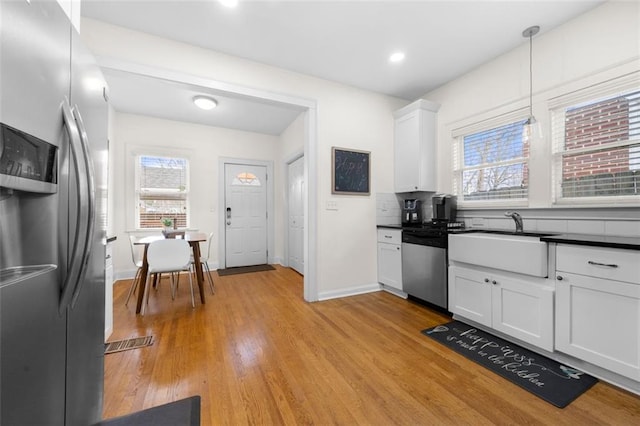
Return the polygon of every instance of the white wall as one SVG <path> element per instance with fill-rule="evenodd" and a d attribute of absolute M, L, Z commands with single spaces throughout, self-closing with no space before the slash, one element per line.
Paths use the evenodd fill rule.
<path fill-rule="evenodd" d="M 640 70 L 640 2 L 614 2 L 606 3 L 553 30 L 533 37 L 533 113 L 547 131 L 550 121 L 547 109 L 548 99 L 633 71 Z M 424 98 L 441 104 L 438 117 L 438 189 L 447 192 L 452 191 L 451 161 L 451 131 L 455 128 L 527 106 L 529 102 L 529 40 L 524 38 L 520 47 L 487 63 L 473 71 L 423 96 Z M 550 137 L 547 133 L 543 144 L 532 146 L 530 164 L 530 208 L 551 208 L 551 165 L 547 158 L 550 152 Z"/>
<path fill-rule="evenodd" d="M 217 241 L 218 219 L 219 209 L 217 205 L 219 184 L 218 179 L 218 157 L 244 158 L 269 161 L 275 161 L 277 152 L 278 137 L 261 134 L 173 121 L 138 115 L 116 113 L 112 118 L 113 135 L 110 144 L 112 162 L 113 184 L 109 189 L 113 196 L 113 217 L 110 228 L 118 238 L 114 247 L 114 264 L 116 278 L 131 277 L 135 271 L 131 258 L 128 234 L 134 230 L 134 157 L 136 152 L 187 156 L 191 171 L 190 190 L 190 226 L 206 233 L 214 232 L 214 244 L 212 245 L 210 263 L 217 266 L 219 260 Z"/>
<path fill-rule="evenodd" d="M 308 153 L 309 157 L 313 156 L 318 168 L 317 176 L 310 176 L 308 180 L 318 188 L 317 203 L 319 207 L 316 230 L 317 241 L 311 241 L 317 248 L 317 285 L 320 298 L 334 297 L 364 289 L 377 288 L 376 263 L 375 196 L 331 196 L 331 147 L 335 146 L 370 151 L 372 164 L 371 193 L 392 191 L 393 127 L 392 112 L 405 105 L 406 101 L 271 67 L 261 64 L 105 24 L 85 18 L 82 23 L 84 41 L 97 57 L 111 58 L 199 76 L 209 79 L 315 100 L 317 104 L 317 152 Z M 329 199 L 337 200 L 338 211 L 327 211 L 324 207 Z"/>

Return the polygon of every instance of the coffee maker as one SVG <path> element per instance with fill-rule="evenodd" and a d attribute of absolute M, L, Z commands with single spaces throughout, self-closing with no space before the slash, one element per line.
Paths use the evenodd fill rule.
<path fill-rule="evenodd" d="M 445 222 L 450 223 L 456 221 L 457 207 L 456 197 L 448 194 L 437 194 L 432 197 L 433 217 L 434 222 Z"/>
<path fill-rule="evenodd" d="M 422 216 L 421 201 L 417 199 L 405 199 L 404 202 L 402 217 L 402 226 L 416 226 L 422 224 Z"/>

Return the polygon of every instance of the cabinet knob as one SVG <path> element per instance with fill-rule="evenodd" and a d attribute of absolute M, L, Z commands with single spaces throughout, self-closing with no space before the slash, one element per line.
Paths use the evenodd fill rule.
<path fill-rule="evenodd" d="M 496 285 L 497 283 L 497 281 L 495 280 L 493 280 L 491 281 L 493 285 Z"/>
<path fill-rule="evenodd" d="M 400 249 L 401 251 L 401 247 L 399 245 L 396 249 L 399 251 Z"/>
<path fill-rule="evenodd" d="M 563 280 L 563 276 L 562 276 L 559 275 L 555 278 L 559 281 Z"/>
<path fill-rule="evenodd" d="M 488 283 L 489 281 L 488 277 L 487 279 L 486 277 L 484 280 L 485 283 Z"/>

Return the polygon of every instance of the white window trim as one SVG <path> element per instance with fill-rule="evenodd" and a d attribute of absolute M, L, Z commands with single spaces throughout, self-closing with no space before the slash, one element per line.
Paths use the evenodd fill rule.
<path fill-rule="evenodd" d="M 190 182 L 191 166 L 191 160 L 183 155 L 151 154 L 147 152 L 134 155 L 135 163 L 134 165 L 135 169 L 134 177 L 135 181 L 134 207 L 135 205 L 134 214 L 135 226 L 136 230 L 153 230 L 162 229 L 161 227 L 155 228 L 142 228 L 140 224 L 140 213 L 139 209 L 140 203 L 140 196 L 142 192 L 140 188 L 140 157 L 145 156 L 149 157 L 172 158 L 186 160 L 186 189 L 184 192 L 186 195 L 185 206 L 186 204 L 186 227 L 189 228 L 190 224 L 190 197 L 190 190 L 191 186 Z M 157 193 L 167 193 L 172 191 L 160 191 Z"/>
<path fill-rule="evenodd" d="M 452 126 L 451 134 L 452 144 L 451 154 L 452 160 L 452 169 L 451 173 L 453 193 L 458 197 L 457 204 L 459 208 L 487 209 L 505 207 L 526 207 L 529 203 L 528 197 L 521 199 L 479 200 L 469 201 L 465 201 L 462 197 L 462 174 L 464 170 L 470 170 L 474 168 L 479 168 L 487 165 L 480 165 L 465 169 L 462 164 L 461 154 L 462 150 L 463 137 L 470 134 L 476 133 L 495 128 L 525 119 L 529 116 L 529 112 L 528 108 L 520 108 L 499 114 L 486 118 L 486 113 L 481 116 L 477 116 L 475 121 L 471 118 Z M 521 163 L 521 160 L 508 160 L 490 164 L 494 165 L 505 165 Z M 527 167 L 530 160 L 528 156 L 526 161 Z"/>
<path fill-rule="evenodd" d="M 138 166 L 138 157 L 142 155 L 150 156 L 184 158 L 188 161 L 187 185 L 188 191 L 186 206 L 187 208 L 187 227 L 189 227 L 191 222 L 191 184 L 192 162 L 193 154 L 192 150 L 184 149 L 179 150 L 159 147 L 155 147 L 140 145 L 128 145 L 126 150 L 128 161 L 126 177 L 127 183 L 126 188 L 129 188 L 126 201 L 126 221 L 127 229 L 134 230 L 128 232 L 155 232 L 163 229 L 161 228 L 140 228 L 139 223 L 139 208 L 138 203 L 139 183 L 138 179 L 139 173 L 136 169 Z"/>
<path fill-rule="evenodd" d="M 627 74 L 575 90 L 549 99 L 547 103 L 551 121 L 551 131 L 550 140 L 552 168 L 552 190 L 550 195 L 552 206 L 563 207 L 600 207 L 623 206 L 640 206 L 640 196 L 617 195 L 613 196 L 587 197 L 561 197 L 561 190 L 562 160 L 563 154 L 570 152 L 578 154 L 593 151 L 593 149 L 586 148 L 567 151 L 561 148 L 561 142 L 557 139 L 559 135 L 564 135 L 564 108 L 622 94 L 636 90 L 640 90 L 640 71 L 634 71 Z M 608 144 L 598 148 L 611 148 L 628 146 L 640 142 L 639 138 L 632 138 L 627 141 Z"/>

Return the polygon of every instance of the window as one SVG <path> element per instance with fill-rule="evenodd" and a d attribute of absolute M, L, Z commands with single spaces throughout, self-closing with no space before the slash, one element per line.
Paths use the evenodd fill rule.
<path fill-rule="evenodd" d="M 640 192 L 640 90 L 634 89 L 611 95 L 587 99 L 573 98 L 566 104 L 552 109 L 552 140 L 554 159 L 554 198 L 556 202 L 573 202 L 578 201 L 600 204 L 610 204 L 612 199 L 606 197 L 616 197 L 616 201 L 631 200 L 637 201 Z M 591 94 L 586 91 L 582 98 L 587 97 Z"/>
<path fill-rule="evenodd" d="M 188 227 L 188 197 L 189 191 L 188 178 L 189 174 L 188 165 L 188 160 L 183 158 L 165 157 L 146 155 L 138 155 L 136 159 L 136 191 L 137 199 L 136 228 L 162 228 L 162 218 L 168 218 L 174 220 L 177 227 Z"/>
<path fill-rule="evenodd" d="M 454 185 L 459 201 L 477 204 L 487 204 L 507 200 L 511 203 L 519 201 L 527 201 L 529 173 L 528 169 L 529 143 L 524 134 L 525 119 L 515 119 L 511 116 L 495 120 L 490 123 L 478 124 L 458 131 L 454 131 L 455 143 L 453 151 L 454 159 Z"/>

